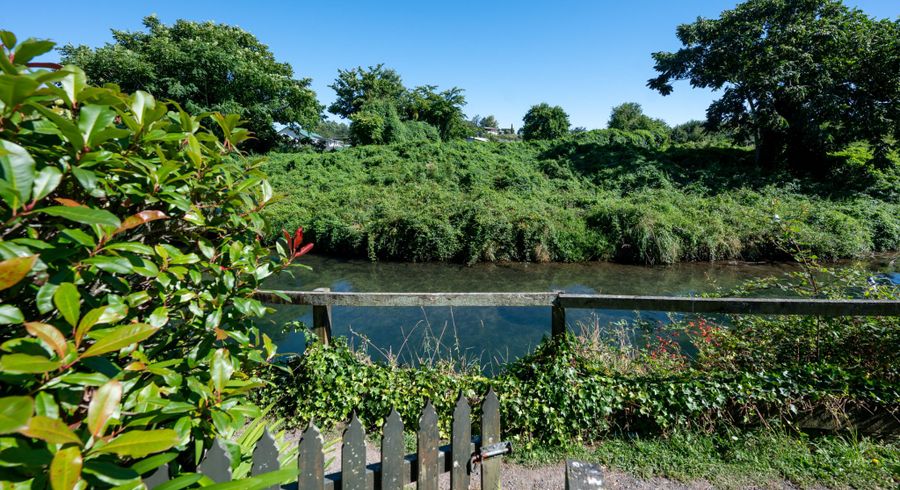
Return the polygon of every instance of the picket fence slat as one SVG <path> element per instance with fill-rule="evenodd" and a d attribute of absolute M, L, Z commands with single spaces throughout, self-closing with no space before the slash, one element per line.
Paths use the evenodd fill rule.
<path fill-rule="evenodd" d="M 471 452 L 469 448 L 471 441 L 471 409 L 465 397 L 460 393 L 453 413 L 451 433 L 451 445 L 452 467 L 450 476 L 451 490 L 468 490 L 470 481 L 469 475 L 470 471 L 469 460 Z"/>
<path fill-rule="evenodd" d="M 231 471 L 231 457 L 227 450 L 223 447 L 222 443 L 217 439 L 206 453 L 198 468 L 199 472 L 208 477 L 217 483 L 229 482 L 232 478 Z"/>
<path fill-rule="evenodd" d="M 473 462 L 482 464 L 482 488 L 499 489 L 499 461 L 497 447 L 481 449 L 500 442 L 499 399 L 490 388 L 481 405 L 481 441 L 472 440 L 472 408 L 464 395 L 459 394 L 452 414 L 450 444 L 441 446 L 437 412 L 431 401 L 427 400 L 420 413 L 416 435 L 417 453 L 405 454 L 404 425 L 399 413 L 393 408 L 382 425 L 381 462 L 366 465 L 365 427 L 354 412 L 342 436 L 340 471 L 325 475 L 324 439 L 318 427 L 311 421 L 299 440 L 297 462 L 298 476 L 296 482 L 270 486 L 268 490 L 278 489 L 291 490 L 398 490 L 414 482 L 419 489 L 437 490 L 440 474 L 449 473 L 451 490 L 469 489 Z M 198 464 L 198 472 L 217 483 L 232 482 L 231 457 L 224 441 L 216 440 Z M 253 449 L 250 476 L 260 476 L 280 469 L 278 443 L 266 428 Z M 168 465 L 163 465 L 143 480 L 150 490 L 171 481 Z M 501 451 L 508 451 L 508 445 L 500 444 Z M 486 454 L 492 457 L 481 460 Z"/>
<path fill-rule="evenodd" d="M 252 461 L 251 476 L 257 476 L 280 469 L 279 458 L 279 452 L 274 438 L 266 428 L 256 445 L 252 457 Z M 267 488 L 266 490 L 278 490 L 279 486 L 275 485 Z"/>
<path fill-rule="evenodd" d="M 344 432 L 341 456 L 342 466 L 342 488 L 345 490 L 366 490 L 366 464 L 365 433 L 364 429 L 355 412 L 354 411 L 349 424 Z"/>
<path fill-rule="evenodd" d="M 383 425 L 383 434 L 381 446 L 381 490 L 401 490 L 406 483 L 403 477 L 404 463 L 404 425 L 398 412 L 393 409 Z"/>
<path fill-rule="evenodd" d="M 312 421 L 302 435 L 299 445 L 298 468 L 299 468 L 298 483 L 298 488 L 305 490 L 320 490 L 324 488 L 324 466 L 323 439 L 319 430 Z"/>
<path fill-rule="evenodd" d="M 482 402 L 481 445 L 485 446 L 498 443 L 500 442 L 501 425 L 499 411 L 499 399 L 491 387 Z M 500 490 L 500 458 L 493 458 L 482 462 L 481 475 L 482 490 Z"/>
<path fill-rule="evenodd" d="M 438 490 L 438 451 L 440 435 L 438 428 L 437 414 L 431 401 L 427 400 L 420 417 L 417 441 L 418 470 L 417 475 L 417 490 Z"/>

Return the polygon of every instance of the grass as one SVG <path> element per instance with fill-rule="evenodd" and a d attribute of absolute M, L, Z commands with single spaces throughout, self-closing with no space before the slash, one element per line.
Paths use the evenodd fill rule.
<path fill-rule="evenodd" d="M 796 178 L 791 175 L 754 166 L 751 149 L 727 147 L 662 146 L 648 135 L 601 129 L 557 141 L 502 143 L 472 143 L 460 142 L 367 146 L 329 153 L 270 154 L 266 170 L 281 199 L 266 211 L 275 235 L 282 228 L 305 227 L 319 252 L 383 260 L 476 262 L 483 261 L 564 261 L 611 260 L 641 263 L 668 263 L 697 260 L 784 258 L 779 245 L 780 221 L 796 223 L 799 239 L 821 258 L 856 257 L 879 251 L 900 249 L 900 171 L 871 175 L 862 170 L 823 171 L 817 180 Z"/>
<path fill-rule="evenodd" d="M 823 485 L 836 488 L 894 488 L 900 484 L 900 445 L 895 441 L 878 440 L 850 433 L 838 435 L 812 436 L 787 432 L 776 429 L 760 429 L 752 431 L 732 431 L 716 434 L 692 432 L 678 432 L 666 437 L 612 437 L 590 447 L 578 446 L 566 449 L 535 449 L 516 452 L 512 459 L 516 463 L 532 466 L 554 463 L 569 458 L 601 464 L 608 468 L 625 472 L 644 479 L 660 477 L 686 482 L 704 480 L 718 488 L 745 488 L 749 486 L 778 487 L 785 481 L 804 488 Z"/>

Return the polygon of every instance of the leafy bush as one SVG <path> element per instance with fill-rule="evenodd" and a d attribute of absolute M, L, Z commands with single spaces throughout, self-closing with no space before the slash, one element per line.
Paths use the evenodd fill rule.
<path fill-rule="evenodd" d="M 193 116 L 142 91 L 126 95 L 113 86 L 100 88 L 87 85 L 84 72 L 70 65 L 54 71 L 28 68 L 30 59 L 53 48 L 52 42 L 29 40 L 17 44 L 13 34 L 3 31 L 0 61 L 0 212 L 3 221 L 0 260 L 0 352 L 0 479 L 37 488 L 71 489 L 78 485 L 103 486 L 131 485 L 166 462 L 179 471 L 191 471 L 216 436 L 231 437 L 257 409 L 245 396 L 261 383 L 248 373 L 250 367 L 274 356 L 275 348 L 249 321 L 267 312 L 252 296 L 260 282 L 309 248 L 299 249 L 301 234 L 289 238 L 289 247 L 275 258 L 259 242 L 266 232 L 259 212 L 274 195 L 257 162 L 230 156 L 249 133 L 238 127 L 238 117 L 215 113 Z M 221 138 L 203 125 L 211 123 Z"/>

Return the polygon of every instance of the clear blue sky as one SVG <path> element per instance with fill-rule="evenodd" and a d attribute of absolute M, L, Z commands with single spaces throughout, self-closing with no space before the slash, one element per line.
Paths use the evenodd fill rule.
<path fill-rule="evenodd" d="M 713 94 L 680 84 L 673 95 L 663 97 L 645 87 L 646 80 L 654 75 L 650 52 L 679 48 L 674 28 L 699 16 L 713 17 L 739 3 L 735 0 L 519 1 L 390 2 L 386 1 L 197 1 L 191 0 L 144 2 L 93 0 L 76 7 L 70 1 L 14 2 L 5 8 L 0 28 L 14 31 L 19 37 L 46 37 L 59 42 L 98 46 L 111 40 L 110 29 L 137 30 L 143 17 L 155 12 L 165 24 L 181 18 L 199 21 L 210 20 L 241 26 L 269 45 L 278 60 L 291 63 L 298 77 L 310 77 L 320 102 L 327 104 L 335 97 L 330 87 L 339 69 L 383 63 L 399 72 L 407 86 L 435 84 L 444 89 L 455 85 L 465 89 L 467 116 L 494 114 L 504 127 L 512 123 L 517 129 L 527 108 L 540 101 L 562 106 L 569 114 L 573 126 L 604 127 L 611 107 L 626 101 L 639 102 L 647 113 L 673 124 L 703 117 Z M 899 0 L 845 0 L 846 4 L 861 8 L 871 16 L 895 18 L 900 14 Z"/>

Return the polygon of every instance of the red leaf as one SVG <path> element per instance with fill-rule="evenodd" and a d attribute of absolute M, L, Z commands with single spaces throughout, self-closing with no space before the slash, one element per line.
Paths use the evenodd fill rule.
<path fill-rule="evenodd" d="M 14 257 L 0 262 L 0 290 L 8 289 L 16 284 L 26 277 L 34 266 L 38 258 L 37 254 L 24 257 Z"/>
<path fill-rule="evenodd" d="M 296 249 L 302 243 L 303 239 L 303 228 L 299 226 L 295 233 L 293 245 L 293 248 Z"/>
<path fill-rule="evenodd" d="M 290 234 L 286 231 L 288 230 L 282 229 L 284 238 L 285 236 L 286 243 L 288 247 L 291 247 L 291 239 Z"/>
<path fill-rule="evenodd" d="M 62 198 L 54 198 L 55 201 L 64 206 L 71 207 L 85 207 L 84 205 L 76 201 L 70 199 Z"/>
<path fill-rule="evenodd" d="M 304 247 L 294 254 L 294 257 L 298 257 L 303 255 L 307 253 L 313 248 L 313 244 L 309 243 L 304 246 Z"/>
<path fill-rule="evenodd" d="M 135 214 L 125 219 L 122 223 L 120 227 L 115 230 L 114 234 L 131 229 L 148 222 L 168 218 L 166 214 L 161 211 L 155 210 L 146 210 Z"/>

